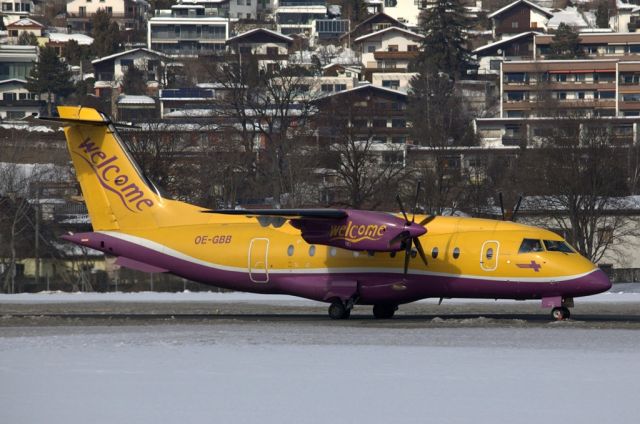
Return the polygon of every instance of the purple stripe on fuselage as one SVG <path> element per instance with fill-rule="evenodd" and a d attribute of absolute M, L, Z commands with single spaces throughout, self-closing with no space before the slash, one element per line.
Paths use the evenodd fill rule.
<path fill-rule="evenodd" d="M 545 297 L 577 297 L 600 293 L 609 289 L 612 285 L 606 275 L 600 270 L 596 269 L 590 274 L 573 279 L 559 282 L 526 282 L 486 280 L 461 276 L 423 275 L 409 274 L 403 278 L 401 267 L 397 273 L 374 272 L 361 274 L 341 272 L 321 274 L 312 274 L 301 272 L 281 273 L 269 273 L 269 283 L 257 283 L 252 281 L 248 272 L 229 271 L 210 267 L 179 258 L 102 233 L 84 233 L 62 238 L 113 255 L 122 256 L 154 266 L 167 269 L 173 274 L 209 285 L 241 291 L 270 294 L 288 294 L 321 301 L 327 301 L 327 294 L 330 290 L 332 281 L 357 280 L 359 304 L 391 303 L 400 304 L 431 297 L 461 298 L 520 299 L 539 299 Z"/>

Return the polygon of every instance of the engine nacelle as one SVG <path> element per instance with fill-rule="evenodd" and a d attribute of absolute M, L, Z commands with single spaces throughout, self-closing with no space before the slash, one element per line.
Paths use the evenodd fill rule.
<path fill-rule="evenodd" d="M 291 224 L 296 228 L 300 229 L 302 237 L 308 243 L 332 246 L 357 251 L 382 251 L 387 252 L 398 251 L 402 249 L 402 243 L 398 241 L 390 243 L 403 232 L 407 232 L 407 236 L 416 237 L 426 233 L 426 229 L 422 226 L 414 223 L 407 224 L 403 219 L 387 213 L 355 210 L 346 210 L 348 216 L 340 220 L 324 220 L 300 218 L 291 220 Z"/>

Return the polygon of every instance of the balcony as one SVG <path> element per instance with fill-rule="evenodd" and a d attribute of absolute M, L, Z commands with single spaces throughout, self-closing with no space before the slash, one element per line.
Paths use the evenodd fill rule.
<path fill-rule="evenodd" d="M 410 51 L 374 51 L 374 59 L 379 60 L 411 60 L 418 56 L 418 52 Z"/>
<path fill-rule="evenodd" d="M 519 135 L 504 135 L 502 138 L 502 144 L 505 146 L 522 146 L 526 144 L 525 138 L 523 136 Z"/>

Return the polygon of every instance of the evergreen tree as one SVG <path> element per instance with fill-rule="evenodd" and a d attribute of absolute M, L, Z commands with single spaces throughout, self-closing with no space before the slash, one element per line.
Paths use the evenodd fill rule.
<path fill-rule="evenodd" d="M 584 57 L 584 51 L 579 47 L 580 40 L 578 32 L 573 28 L 561 22 L 549 46 L 550 50 L 549 59 L 574 59 Z"/>
<path fill-rule="evenodd" d="M 442 72 L 448 74 L 451 78 L 458 79 L 463 78 L 472 66 L 472 61 L 464 31 L 470 27 L 470 22 L 466 16 L 464 8 L 460 0 L 436 0 L 432 7 L 422 12 L 420 18 L 420 25 L 425 36 L 422 42 L 422 49 L 412 66 L 415 71 L 423 73 L 435 73 Z"/>
<path fill-rule="evenodd" d="M 53 95 L 63 97 L 71 93 L 74 89 L 71 79 L 71 73 L 65 63 L 63 63 L 57 55 L 55 49 L 51 47 L 45 47 L 40 50 L 38 59 L 27 78 L 27 88 L 30 92 L 40 96 L 46 92 L 47 98 L 47 108 L 49 116 L 51 116 L 53 99 Z"/>
<path fill-rule="evenodd" d="M 68 63 L 72 65 L 79 65 L 81 61 L 89 59 L 88 47 L 79 45 L 74 39 L 67 41 L 64 51 L 63 55 Z"/>
<path fill-rule="evenodd" d="M 144 78 L 144 74 L 141 70 L 134 66 L 129 66 L 127 70 L 124 75 L 123 82 L 123 92 L 127 94 L 134 95 L 142 95 L 146 94 L 146 82 Z"/>
<path fill-rule="evenodd" d="M 93 25 L 92 34 L 94 41 L 92 45 L 93 52 L 95 56 L 100 57 L 108 56 L 118 51 L 120 47 L 120 43 L 121 39 L 120 30 L 117 23 L 111 20 L 111 15 L 104 10 L 100 9 L 94 16 L 92 21 Z"/>
<path fill-rule="evenodd" d="M 609 28 L 609 13 L 610 15 L 608 1 L 606 0 L 601 0 L 598 5 L 596 12 L 596 24 L 598 28 Z"/>
<path fill-rule="evenodd" d="M 23 31 L 18 38 L 17 43 L 19 45 L 26 45 L 37 46 L 39 43 L 36 35 L 30 32 L 26 31 Z"/>

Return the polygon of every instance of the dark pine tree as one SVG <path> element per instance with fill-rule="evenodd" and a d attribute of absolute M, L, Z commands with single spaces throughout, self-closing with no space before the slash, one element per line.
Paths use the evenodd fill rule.
<path fill-rule="evenodd" d="M 472 66 L 472 61 L 464 31 L 472 26 L 465 14 L 465 10 L 460 0 L 436 0 L 432 7 L 423 11 L 420 17 L 420 23 L 421 31 L 425 36 L 422 42 L 421 51 L 413 64 L 413 70 L 422 73 L 445 73 L 454 79 L 464 78 L 468 71 Z"/>
<path fill-rule="evenodd" d="M 146 94 L 146 83 L 143 71 L 134 66 L 129 66 L 126 71 L 123 78 L 123 92 L 130 95 L 142 95 Z"/>
<path fill-rule="evenodd" d="M 49 116 L 51 116 L 53 99 L 53 96 L 60 97 L 64 97 L 73 92 L 74 87 L 71 81 L 71 73 L 65 63 L 60 60 L 56 53 L 55 49 L 51 47 L 45 47 L 40 50 L 38 59 L 27 78 L 27 88 L 30 92 L 40 96 L 46 93 L 47 97 L 47 108 Z"/>
<path fill-rule="evenodd" d="M 554 36 L 549 46 L 550 50 L 549 59 L 574 59 L 584 57 L 584 51 L 579 47 L 580 40 L 578 32 L 573 28 L 563 23 L 561 23 L 556 31 Z"/>
<path fill-rule="evenodd" d="M 596 12 L 596 24 L 598 28 L 609 28 L 609 20 L 610 16 L 609 5 L 607 0 L 600 0 Z"/>
<path fill-rule="evenodd" d="M 120 48 L 120 43 L 121 39 L 120 30 L 117 23 L 111 20 L 111 15 L 101 8 L 94 16 L 92 21 L 93 27 L 91 36 L 95 39 L 92 45 L 93 52 L 95 56 L 100 57 L 108 56 L 117 52 Z"/>

